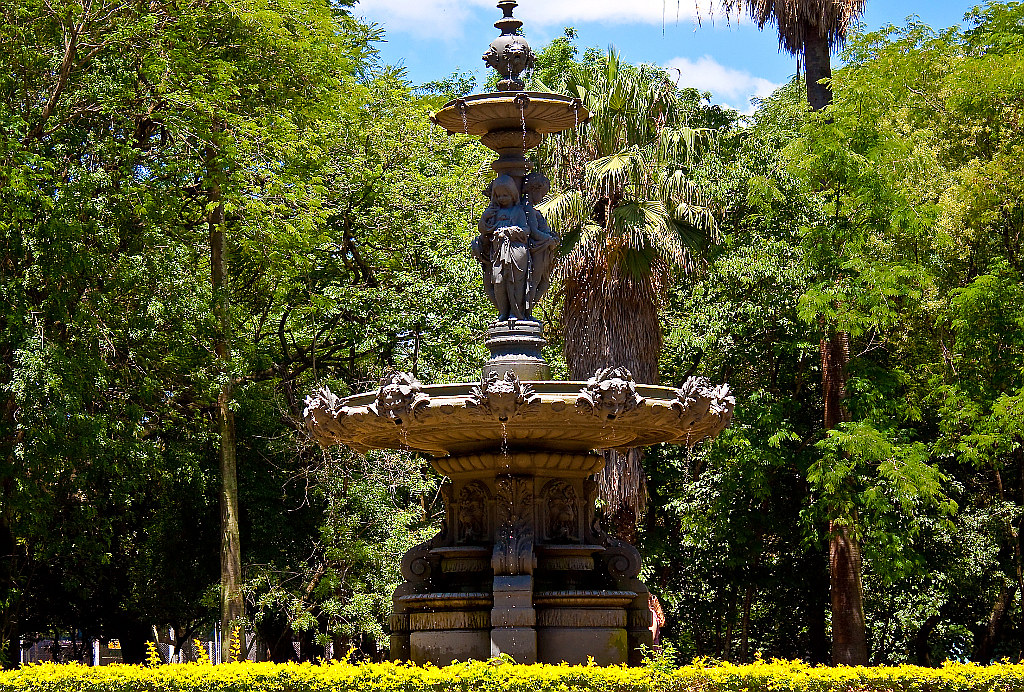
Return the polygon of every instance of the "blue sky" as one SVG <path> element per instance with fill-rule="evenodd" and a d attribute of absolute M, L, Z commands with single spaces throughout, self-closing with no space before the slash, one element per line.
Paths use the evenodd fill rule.
<path fill-rule="evenodd" d="M 566 25 L 577 29 L 579 46 L 604 48 L 613 43 L 627 61 L 655 63 L 679 71 L 680 84 L 713 92 L 715 101 L 748 112 L 750 97 L 766 95 L 796 72 L 796 59 L 779 52 L 777 36 L 769 26 L 762 32 L 747 21 L 728 20 L 709 4 L 715 0 L 520 0 L 515 15 L 524 21 L 524 33 L 536 49 L 560 34 Z M 480 57 L 497 32 L 492 25 L 501 15 L 494 0 L 360 0 L 353 13 L 384 27 L 387 41 L 379 46 L 384 63 L 403 65 L 414 84 L 447 77 L 456 69 L 475 72 L 482 84 L 485 71 Z M 868 0 L 862 21 L 870 31 L 889 23 L 902 24 L 912 14 L 936 29 L 960 23 L 965 13 L 977 3 L 948 0 Z M 695 22 L 699 7 L 700 23 Z"/>

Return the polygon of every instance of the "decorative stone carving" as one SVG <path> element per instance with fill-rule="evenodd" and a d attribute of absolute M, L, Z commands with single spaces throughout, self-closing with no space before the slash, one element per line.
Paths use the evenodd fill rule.
<path fill-rule="evenodd" d="M 606 549 L 602 556 L 609 574 L 616 580 L 630 580 L 638 577 L 641 569 L 641 556 L 635 547 L 623 541 L 609 536 L 605 539 L 604 544 Z"/>
<path fill-rule="evenodd" d="M 327 388 L 323 387 L 305 399 L 305 407 L 303 415 L 307 428 L 318 443 L 325 447 L 342 442 L 332 425 L 344 412 L 340 399 Z"/>
<path fill-rule="evenodd" d="M 714 387 L 706 377 L 690 377 L 677 392 L 677 396 L 671 403 L 671 407 L 678 414 L 681 427 L 688 428 L 686 442 L 690 447 L 706 437 L 716 437 L 731 422 L 735 405 L 735 399 L 726 383 Z"/>
<path fill-rule="evenodd" d="M 490 494 L 484 484 L 480 481 L 472 481 L 464 486 L 459 494 L 459 498 L 456 511 L 457 533 L 457 544 L 469 544 L 481 542 L 488 538 L 487 506 Z"/>
<path fill-rule="evenodd" d="M 504 78 L 497 84 L 500 91 L 522 90 L 525 86 L 520 77 L 521 73 L 534 67 L 535 56 L 526 39 L 516 33 L 523 23 L 513 17 L 513 11 L 517 4 L 514 0 L 503 0 L 496 5 L 503 10 L 504 15 L 502 19 L 495 23 L 495 27 L 501 30 L 502 34 L 492 42 L 482 58 L 487 65 L 497 71 Z"/>
<path fill-rule="evenodd" d="M 541 223 L 543 217 L 533 209 L 529 218 L 526 211 L 532 206 L 522 202 L 518 184 L 512 176 L 504 174 L 497 177 L 485 190 L 485 194 L 491 201 L 478 222 L 478 235 L 471 244 L 471 255 L 482 265 L 485 290 L 498 310 L 498 321 L 519 320 L 532 320 L 533 300 L 544 292 L 537 289 L 547 287 L 554 256 L 559 240 L 547 227 L 546 221 Z M 546 178 L 538 177 L 530 185 L 534 197 L 546 195 Z"/>
<path fill-rule="evenodd" d="M 644 398 L 637 393 L 635 381 L 630 371 L 623 367 L 598 369 L 594 377 L 590 378 L 581 390 L 576 403 L 577 410 L 581 413 L 589 413 L 611 421 L 644 405 Z"/>
<path fill-rule="evenodd" d="M 399 426 L 415 419 L 420 410 L 429 405 L 429 396 L 423 390 L 422 386 L 411 373 L 395 372 L 382 378 L 375 401 L 369 408 L 380 417 L 389 419 Z"/>
<path fill-rule="evenodd" d="M 533 553 L 534 531 L 534 505 L 533 480 L 530 476 L 498 476 L 495 481 L 496 497 L 495 501 L 496 519 L 495 541 L 492 556 L 492 567 L 496 575 L 532 575 L 535 565 L 535 558 Z"/>
<path fill-rule="evenodd" d="M 549 226 L 543 214 L 536 208 L 547 196 L 550 190 L 550 181 L 540 170 L 529 173 L 523 180 L 523 204 L 531 231 L 531 267 L 527 290 L 527 304 L 530 309 L 544 296 L 550 285 L 550 277 L 561 238 Z"/>
<path fill-rule="evenodd" d="M 560 608 L 546 608 L 537 611 L 537 625 L 541 627 L 586 628 L 601 627 L 614 628 L 625 628 L 627 619 L 626 611 L 620 608 L 614 609 L 582 608 L 575 606 Z"/>
<path fill-rule="evenodd" d="M 468 629 L 486 629 L 490 627 L 490 611 L 448 611 L 415 613 L 410 616 L 410 628 L 415 631 L 459 630 Z"/>
<path fill-rule="evenodd" d="M 474 387 L 466 403 L 467 407 L 476 408 L 486 414 L 496 418 L 501 422 L 506 422 L 523 411 L 536 409 L 539 405 L 540 399 L 529 385 L 524 385 L 514 371 L 508 371 L 501 379 L 496 372 L 491 372 L 481 383 L 479 387 Z"/>
<path fill-rule="evenodd" d="M 546 519 L 545 526 L 547 539 L 551 541 L 559 541 L 574 542 L 579 540 L 578 503 L 576 492 L 570 483 L 557 479 L 547 483 L 543 491 Z"/>

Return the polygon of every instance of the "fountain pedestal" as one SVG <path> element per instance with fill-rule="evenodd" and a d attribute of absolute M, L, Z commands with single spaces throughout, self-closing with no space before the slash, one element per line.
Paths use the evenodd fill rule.
<path fill-rule="evenodd" d="M 482 371 L 483 380 L 487 381 L 493 375 L 502 380 L 511 371 L 521 380 L 549 380 L 550 370 L 542 355 L 542 349 L 546 344 L 541 323 L 534 320 L 516 320 L 507 322 L 495 323 L 488 328 L 485 343 L 491 354 L 491 359 L 484 364 Z"/>

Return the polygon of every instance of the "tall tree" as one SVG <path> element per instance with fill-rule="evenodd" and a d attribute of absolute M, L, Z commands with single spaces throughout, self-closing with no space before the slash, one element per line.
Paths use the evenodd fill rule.
<path fill-rule="evenodd" d="M 554 171 L 557 194 L 542 206 L 554 228 L 563 234 L 563 256 L 556 270 L 561 283 L 565 359 L 572 378 L 587 379 L 602 367 L 625 366 L 641 382 L 657 383 L 661 339 L 658 309 L 674 268 L 690 269 L 716 235 L 714 216 L 704 194 L 690 175 L 693 164 L 709 146 L 713 132 L 688 125 L 701 122 L 699 99 L 695 92 L 681 92 L 660 67 L 623 65 L 614 49 L 602 56 L 590 55 L 565 73 L 557 90 L 580 98 L 591 114 L 590 122 L 542 149 L 542 169 Z M 634 539 L 637 519 L 642 515 L 646 496 L 645 479 L 639 450 L 623 453 L 608 451 L 600 488 L 615 532 L 628 540 Z M 558 54 L 564 61 L 565 45 L 556 43 Z"/>
<path fill-rule="evenodd" d="M 802 56 L 806 74 L 807 101 L 812 111 L 824 110 L 832 101 L 830 52 L 844 42 L 850 26 L 862 13 L 867 0 L 727 0 L 726 8 L 743 10 L 762 30 L 767 23 L 777 26 L 780 48 L 794 55 Z M 830 539 L 829 560 L 831 579 L 833 662 L 848 664 L 866 664 L 868 654 L 863 608 L 863 587 L 861 581 L 862 557 L 857 539 L 842 522 L 829 522 Z M 833 429 L 838 423 L 849 421 L 849 415 L 843 404 L 845 393 L 849 355 L 849 334 L 836 332 L 821 338 L 820 349 L 825 430 Z"/>

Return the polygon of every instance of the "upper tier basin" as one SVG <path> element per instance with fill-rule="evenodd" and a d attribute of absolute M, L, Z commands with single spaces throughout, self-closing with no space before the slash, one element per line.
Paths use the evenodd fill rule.
<path fill-rule="evenodd" d="M 559 94 L 538 92 L 496 92 L 471 95 L 451 101 L 435 114 L 431 116 L 431 120 L 452 133 L 483 135 L 493 131 L 510 129 L 517 130 L 524 128 L 542 134 L 556 133 L 572 128 L 589 119 L 589 113 L 579 100 Z"/>
<path fill-rule="evenodd" d="M 712 387 L 705 378 L 691 378 L 680 388 L 635 384 L 624 369 L 617 369 L 588 381 L 542 381 L 520 382 L 513 373 L 481 383 L 422 385 L 403 372 L 386 378 L 376 392 L 368 392 L 341 399 L 324 389 L 307 400 L 307 426 L 323 444 L 342 443 L 360 453 L 373 449 L 408 449 L 437 457 L 478 453 L 522 450 L 576 453 L 597 449 L 639 447 L 668 441 L 692 446 L 705 437 L 717 435 L 731 420 L 734 403 L 727 386 Z"/>

